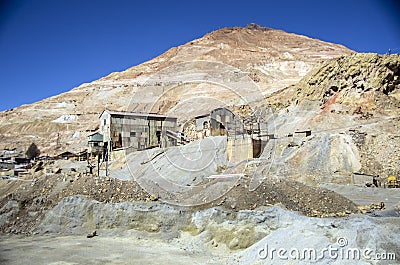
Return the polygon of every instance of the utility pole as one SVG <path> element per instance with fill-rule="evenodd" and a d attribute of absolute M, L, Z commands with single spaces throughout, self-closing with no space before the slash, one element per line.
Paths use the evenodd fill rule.
<path fill-rule="evenodd" d="M 101 154 L 98 154 L 97 165 L 97 175 L 99 178 L 100 174 L 100 162 Z"/>
<path fill-rule="evenodd" d="M 108 158 L 106 161 L 106 176 L 108 176 Z"/>

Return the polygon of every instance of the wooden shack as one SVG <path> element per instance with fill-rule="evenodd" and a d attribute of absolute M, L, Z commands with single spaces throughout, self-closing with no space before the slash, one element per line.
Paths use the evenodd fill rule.
<path fill-rule="evenodd" d="M 156 114 L 136 113 L 104 110 L 100 117 L 100 132 L 103 136 L 103 141 L 110 154 L 112 150 L 126 148 L 129 148 L 131 151 L 142 150 L 153 147 L 161 147 L 176 146 L 176 139 L 168 136 L 177 131 L 177 118 Z"/>
<path fill-rule="evenodd" d="M 97 132 L 88 136 L 88 153 L 92 154 L 93 155 L 101 154 L 103 151 L 104 146 L 103 135 Z"/>

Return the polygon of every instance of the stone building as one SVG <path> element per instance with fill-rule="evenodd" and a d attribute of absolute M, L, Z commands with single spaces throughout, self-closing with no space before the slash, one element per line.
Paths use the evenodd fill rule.
<path fill-rule="evenodd" d="M 231 131 L 232 135 L 236 130 L 243 130 L 242 122 L 237 118 L 233 112 L 228 109 L 224 108 L 218 108 L 213 110 L 209 113 L 201 115 L 195 117 L 196 130 L 197 134 L 196 135 L 196 139 L 201 139 L 205 137 L 212 136 L 227 136 Z"/>
<path fill-rule="evenodd" d="M 217 108 L 206 114 L 196 116 L 194 119 L 195 133 L 191 133 L 189 137 L 191 140 L 202 139 L 209 136 L 227 136 L 227 157 L 230 162 L 238 162 L 252 158 L 256 158 L 260 156 L 268 140 L 262 140 L 260 136 L 266 133 L 265 124 L 256 121 L 246 126 L 244 120 L 239 116 L 234 114 L 231 110 L 224 108 Z M 193 126 L 191 122 L 189 125 Z"/>

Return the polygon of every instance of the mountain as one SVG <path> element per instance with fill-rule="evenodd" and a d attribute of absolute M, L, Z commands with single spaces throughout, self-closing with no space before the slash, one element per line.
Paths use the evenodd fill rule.
<path fill-rule="evenodd" d="M 149 61 L 120 72 L 116 72 L 93 82 L 83 84 L 65 93 L 0 113 L 0 149 L 17 147 L 24 150 L 32 142 L 36 143 L 44 155 L 52 155 L 65 151 L 78 151 L 86 146 L 86 136 L 94 132 L 98 127 L 100 113 L 105 109 L 139 111 L 149 111 L 176 115 L 182 123 L 199 114 L 229 102 L 233 105 L 242 103 L 234 94 L 243 93 L 245 97 L 253 95 L 253 91 L 241 92 L 245 85 L 237 90 L 228 92 L 223 89 L 223 83 L 231 81 L 238 72 L 243 75 L 239 78 L 248 78 L 260 94 L 258 100 L 295 84 L 317 65 L 331 59 L 355 53 L 344 46 L 251 24 L 245 27 L 222 28 L 178 47 L 173 47 L 163 54 Z M 203 81 L 209 77 L 218 78 L 219 82 L 195 82 L 199 75 Z M 176 85 L 164 92 L 166 86 L 175 82 Z M 191 83 L 184 82 L 189 77 Z M 211 104 L 209 98 L 213 99 Z"/>
<path fill-rule="evenodd" d="M 331 105 L 340 104 L 347 107 L 347 111 L 370 112 L 378 112 L 383 110 L 387 114 L 390 110 L 395 113 L 399 108 L 400 92 L 399 88 L 400 82 L 400 55 L 394 54 L 389 56 L 370 53 L 355 53 L 348 56 L 343 56 L 334 60 L 328 60 L 308 73 L 300 82 L 277 93 L 286 99 L 291 99 L 290 104 L 295 100 L 306 99 L 315 101 L 320 100 L 324 105 L 325 110 L 331 109 Z M 276 100 L 282 103 L 281 99 Z"/>
<path fill-rule="evenodd" d="M 280 174 L 302 178 L 311 177 L 307 180 L 348 183 L 354 172 L 370 175 L 380 175 L 385 182 L 389 175 L 400 175 L 400 140 L 400 58 L 399 54 L 383 55 L 363 53 L 355 53 L 327 61 L 316 67 L 296 84 L 274 93 L 267 100 L 275 114 L 270 123 L 274 124 L 274 131 L 279 135 L 284 136 L 297 131 L 311 130 L 312 136 L 301 140 L 294 141 L 289 138 L 282 138 L 275 148 L 275 153 L 279 154 L 280 167 L 276 169 L 276 174 Z M 369 176 L 365 180 L 371 181 Z"/>

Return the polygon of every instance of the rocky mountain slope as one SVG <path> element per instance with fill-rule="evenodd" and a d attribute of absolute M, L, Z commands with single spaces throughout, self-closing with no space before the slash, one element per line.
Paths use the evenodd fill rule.
<path fill-rule="evenodd" d="M 328 61 L 315 68 L 298 83 L 285 89 L 275 93 L 267 99 L 271 106 L 276 112 L 273 122 L 274 126 L 273 130 L 280 136 L 286 136 L 294 131 L 312 130 L 312 137 L 296 139 L 282 137 L 275 146 L 275 152 L 282 154 L 278 158 L 284 165 L 278 169 L 286 175 L 309 175 L 333 178 L 338 177 L 337 181 L 349 182 L 353 172 L 360 172 L 385 178 L 389 175 L 399 175 L 400 143 L 399 139 L 400 119 L 400 55 L 354 54 Z"/>
<path fill-rule="evenodd" d="M 226 28 L 218 30 L 178 47 L 172 48 L 163 54 L 145 63 L 80 86 L 60 95 L 35 103 L 0 113 L 0 134 L 2 138 L 0 149 L 17 147 L 24 150 L 31 142 L 36 142 L 44 154 L 53 155 L 67 150 L 76 151 L 86 148 L 86 136 L 98 128 L 98 116 L 105 109 L 154 112 L 177 116 L 181 125 L 195 116 L 221 106 L 246 104 L 268 112 L 263 118 L 267 121 L 270 132 L 275 134 L 278 139 L 270 143 L 265 152 L 265 157 L 274 157 L 269 173 L 286 176 L 300 176 L 308 181 L 320 181 L 328 176 L 329 180 L 348 183 L 353 172 L 359 172 L 385 176 L 400 173 L 398 161 L 400 157 L 399 135 L 400 63 L 399 55 L 357 54 L 342 46 L 251 24 L 244 28 Z M 312 130 L 312 138 L 287 138 L 295 131 Z"/>
<path fill-rule="evenodd" d="M 173 108 L 179 110 L 173 114 L 184 121 L 211 108 L 218 107 L 236 98 L 233 92 L 222 89 L 221 83 L 229 82 L 234 74 L 241 73 L 248 79 L 247 83 L 254 81 L 253 85 L 261 95 L 267 95 L 296 83 L 320 62 L 352 53 L 352 51 L 342 46 L 278 30 L 266 28 L 251 24 L 246 27 L 224 28 L 210 33 L 201 38 L 171 49 L 159 56 L 149 61 L 121 72 L 113 73 L 103 78 L 80 86 L 62 94 L 0 113 L 0 149 L 17 147 L 24 150 L 31 142 L 36 142 L 44 154 L 52 155 L 66 150 L 77 151 L 85 147 L 86 136 L 98 128 L 98 116 L 104 109 L 142 111 L 151 110 L 167 114 Z M 204 79 L 204 75 L 217 73 L 221 66 L 225 68 L 223 75 L 218 77 L 220 82 L 194 82 L 199 75 Z M 177 85 L 173 85 L 173 92 L 168 86 L 180 70 L 181 75 Z M 181 85 L 189 78 L 191 82 L 187 87 Z M 200 98 L 208 98 L 216 99 L 211 102 Z M 233 100 L 233 104 L 244 103 Z M 178 69 L 184 63 L 184 69 Z M 197 104 L 192 104 L 195 97 Z M 165 93 L 166 89 L 172 93 Z"/>
<path fill-rule="evenodd" d="M 386 55 L 354 53 L 354 54 L 327 61 L 311 71 L 299 82 L 295 85 L 277 94 L 276 103 L 283 105 L 288 105 L 305 99 L 322 102 L 324 111 L 335 111 L 335 105 L 342 105 L 346 112 L 362 114 L 360 113 L 373 112 L 397 116 L 398 112 L 400 96 L 400 57 L 398 54 Z"/>

